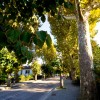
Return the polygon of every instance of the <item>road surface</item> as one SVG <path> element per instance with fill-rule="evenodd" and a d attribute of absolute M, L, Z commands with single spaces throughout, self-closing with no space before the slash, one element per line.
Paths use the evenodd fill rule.
<path fill-rule="evenodd" d="M 57 77 L 53 78 L 50 78 L 46 80 L 42 80 L 44 81 L 40 80 L 35 82 L 36 81 L 31 81 L 20 83 L 14 86 L 12 89 L 0 91 L 0 100 L 46 100 L 47 97 L 51 90 L 59 84 L 59 78 Z"/>

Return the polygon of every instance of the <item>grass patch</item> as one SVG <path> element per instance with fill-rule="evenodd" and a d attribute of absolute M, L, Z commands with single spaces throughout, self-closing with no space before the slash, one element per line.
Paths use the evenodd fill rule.
<path fill-rule="evenodd" d="M 57 90 L 66 89 L 65 87 L 56 87 Z"/>

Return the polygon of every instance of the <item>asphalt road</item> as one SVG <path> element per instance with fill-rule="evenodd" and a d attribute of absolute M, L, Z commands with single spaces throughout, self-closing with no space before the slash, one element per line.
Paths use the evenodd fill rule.
<path fill-rule="evenodd" d="M 30 81 L 17 84 L 15 86 L 14 85 L 12 89 L 0 91 L 0 100 L 46 100 L 46 99 L 49 94 L 51 90 L 52 92 L 52 88 L 53 90 L 55 86 L 56 87 L 59 83 L 59 79 L 57 76 L 56 78 L 52 78 L 45 80 L 41 81 L 43 80 L 35 81 L 37 82 L 33 81 Z"/>

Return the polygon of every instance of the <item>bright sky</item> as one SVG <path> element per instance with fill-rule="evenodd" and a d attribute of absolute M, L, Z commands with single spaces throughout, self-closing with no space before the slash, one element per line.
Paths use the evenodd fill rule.
<path fill-rule="evenodd" d="M 41 28 L 40 26 L 39 30 L 43 30 L 48 32 L 48 35 L 49 33 L 52 39 L 53 43 L 54 41 L 53 42 L 54 39 L 54 38 L 52 34 L 51 33 L 50 25 L 48 21 L 47 17 L 46 15 L 46 20 L 43 24 L 41 21 Z"/>
<path fill-rule="evenodd" d="M 54 38 L 52 34 L 51 35 L 50 25 L 48 21 L 47 22 L 47 17 L 46 20 L 43 24 L 42 22 L 42 25 L 39 29 L 39 30 L 43 30 L 48 32 L 48 35 L 49 33 L 51 37 L 53 42 L 54 42 Z M 100 46 L 100 22 L 98 23 L 97 24 L 97 25 L 95 29 L 99 31 L 98 32 L 94 39 Z"/>
<path fill-rule="evenodd" d="M 95 29 L 99 31 L 98 32 L 94 39 L 94 41 L 95 39 L 100 46 L 100 22 L 98 23 L 97 24 L 97 25 Z"/>

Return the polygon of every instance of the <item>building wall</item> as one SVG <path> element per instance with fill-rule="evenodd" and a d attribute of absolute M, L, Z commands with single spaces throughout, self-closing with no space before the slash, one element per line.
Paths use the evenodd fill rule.
<path fill-rule="evenodd" d="M 23 69 L 19 71 L 18 74 L 19 75 L 25 75 L 25 76 L 33 74 L 32 70 L 30 69 Z"/>

